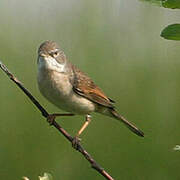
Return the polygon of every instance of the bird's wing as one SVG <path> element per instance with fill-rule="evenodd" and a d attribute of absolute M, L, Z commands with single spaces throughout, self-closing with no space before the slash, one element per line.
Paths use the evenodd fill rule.
<path fill-rule="evenodd" d="M 74 74 L 73 79 L 71 82 L 73 86 L 73 90 L 78 94 L 98 104 L 106 107 L 110 107 L 112 108 L 114 107 L 112 103 L 114 102 L 114 101 L 107 97 L 99 87 L 84 73 L 78 69 L 78 68 L 73 65 L 72 64 L 73 74 Z"/>

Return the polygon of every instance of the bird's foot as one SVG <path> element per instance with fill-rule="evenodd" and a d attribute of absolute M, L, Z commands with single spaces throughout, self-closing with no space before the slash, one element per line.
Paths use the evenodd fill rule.
<path fill-rule="evenodd" d="M 80 144 L 81 139 L 79 137 L 75 136 L 72 141 L 72 147 L 76 149 L 77 150 L 79 149 L 77 148 L 81 145 Z"/>
<path fill-rule="evenodd" d="M 48 118 L 47 116 L 47 120 L 51 126 L 52 125 L 53 125 L 54 122 L 56 117 L 63 116 L 74 116 L 74 114 L 70 113 L 66 114 L 68 113 L 64 114 L 54 113 L 53 114 L 49 114 Z"/>
<path fill-rule="evenodd" d="M 49 114 L 49 117 L 48 115 L 47 120 L 50 126 L 53 125 L 54 121 L 55 121 L 56 115 L 54 114 Z"/>

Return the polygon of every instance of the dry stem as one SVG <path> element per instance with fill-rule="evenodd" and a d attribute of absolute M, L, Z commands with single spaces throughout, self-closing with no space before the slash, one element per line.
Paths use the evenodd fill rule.
<path fill-rule="evenodd" d="M 23 85 L 7 68 L 0 60 L 0 67 L 8 76 L 20 89 L 24 92 L 33 103 L 39 110 L 46 119 L 49 115 L 49 114 L 43 107 L 35 98 Z M 78 145 L 76 150 L 80 152 L 89 162 L 91 165 L 91 167 L 97 171 L 103 176 L 107 179 L 109 180 L 113 180 L 113 178 L 99 165 L 97 163 L 85 149 L 79 144 Z M 55 121 L 54 120 L 52 126 L 53 126 L 62 134 L 72 143 L 73 139 L 73 137 L 66 131 Z"/>

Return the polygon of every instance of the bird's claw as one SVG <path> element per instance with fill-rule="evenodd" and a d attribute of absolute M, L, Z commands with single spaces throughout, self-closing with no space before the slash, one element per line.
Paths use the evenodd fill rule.
<path fill-rule="evenodd" d="M 72 141 L 72 147 L 76 149 L 77 150 L 79 149 L 77 148 L 81 145 L 80 144 L 81 139 L 79 137 L 75 136 Z"/>
<path fill-rule="evenodd" d="M 53 125 L 53 124 L 55 120 L 56 116 L 52 114 L 50 114 L 47 118 L 47 120 L 50 126 Z"/>

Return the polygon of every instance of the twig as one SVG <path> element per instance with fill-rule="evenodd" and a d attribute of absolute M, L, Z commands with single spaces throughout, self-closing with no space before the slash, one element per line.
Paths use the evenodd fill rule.
<path fill-rule="evenodd" d="M 20 89 L 24 92 L 33 103 L 39 110 L 46 119 L 49 115 L 49 114 L 43 107 L 35 98 L 23 85 L 7 68 L 0 60 L 0 67 L 8 76 Z M 91 165 L 91 167 L 97 171 L 103 176 L 107 179 L 109 180 L 113 180 L 113 178 L 99 165 L 96 162 L 86 150 L 79 144 L 78 145 L 76 150 L 80 152 L 89 162 Z M 66 131 L 55 121 L 53 121 L 52 125 L 60 132 L 72 143 L 73 139 L 73 137 Z"/>

